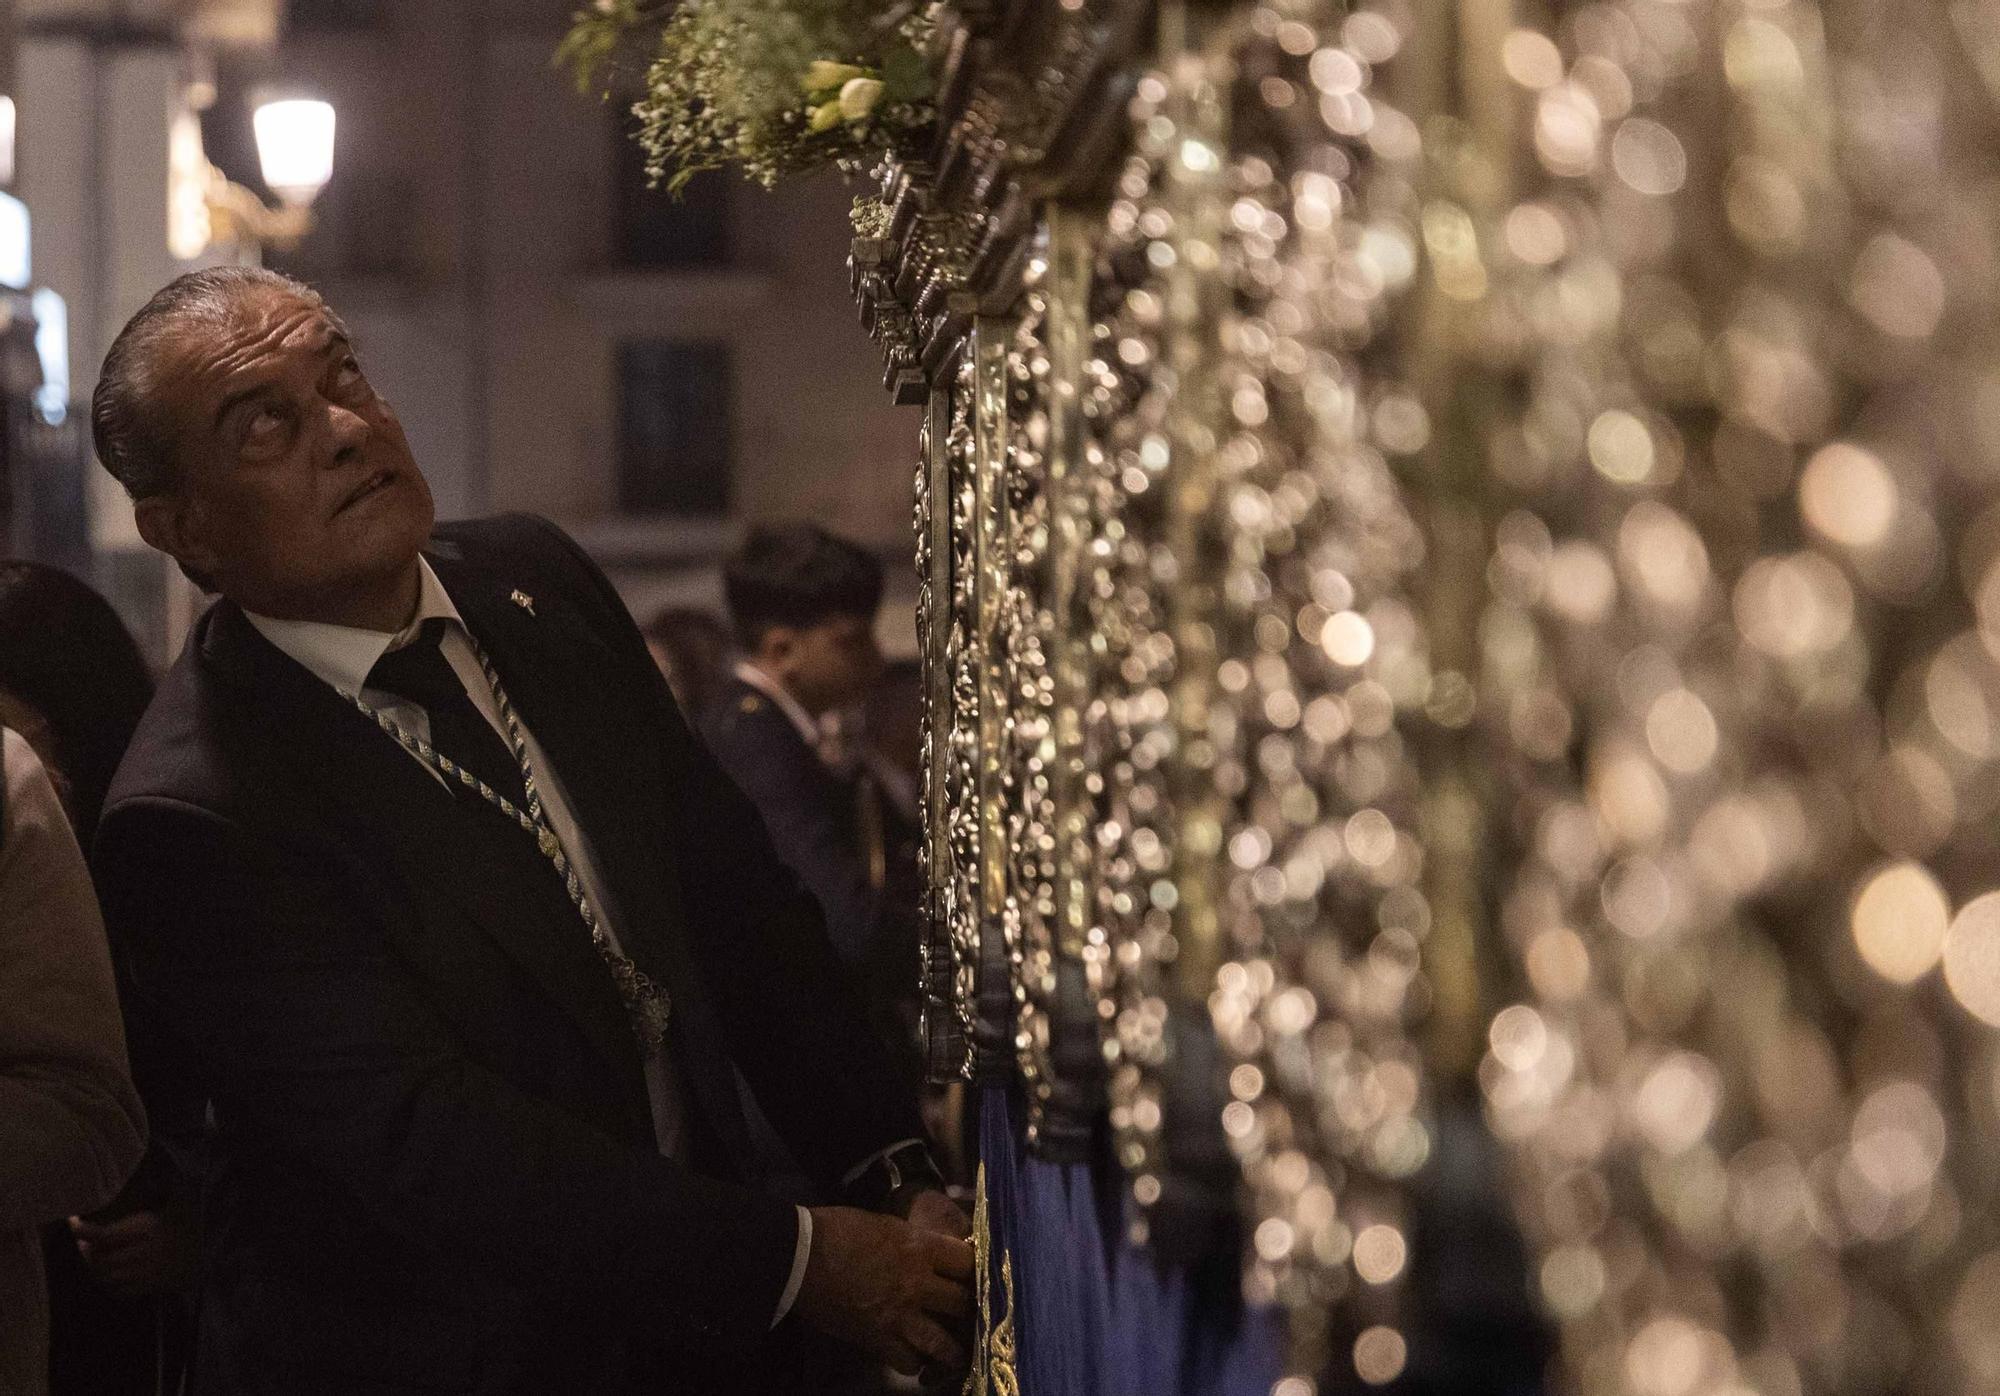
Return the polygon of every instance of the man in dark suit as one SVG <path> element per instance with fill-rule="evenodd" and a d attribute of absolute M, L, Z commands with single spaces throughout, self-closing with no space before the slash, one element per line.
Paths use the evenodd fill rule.
<path fill-rule="evenodd" d="M 758 807 L 781 859 L 797 874 L 824 908 L 833 946 L 861 982 L 880 1031 L 896 1044 L 913 1034 L 919 943 L 914 828 L 901 812 L 869 754 L 853 733 L 840 734 L 845 750 L 830 751 L 832 736 L 821 728 L 828 715 L 856 709 L 880 677 L 883 662 L 873 633 L 884 587 L 881 563 L 862 548 L 808 523 L 755 528 L 732 554 L 724 567 L 724 591 L 741 656 L 702 720 L 702 733 L 725 771 Z"/>
<path fill-rule="evenodd" d="M 756 813 L 691 736 L 617 596 L 589 560 L 553 526 L 520 516 L 440 527 L 396 416 L 367 383 L 341 324 L 311 290 L 269 273 L 228 268 L 182 277 L 133 318 L 108 356 L 92 410 L 99 456 L 133 495 L 141 534 L 221 599 L 202 619 L 143 722 L 110 796 L 97 844 L 100 884 L 135 985 L 200 1063 L 214 1113 L 197 1392 L 749 1392 L 811 1389 L 784 1358 L 800 1324 L 862 1346 L 905 1370 L 956 1364 L 972 1256 L 921 1143 L 915 1110 L 846 993 L 816 905 L 779 863 Z M 827 1194 L 857 1205 L 795 1208 L 742 1184 L 746 1139 L 732 1067 Z"/>

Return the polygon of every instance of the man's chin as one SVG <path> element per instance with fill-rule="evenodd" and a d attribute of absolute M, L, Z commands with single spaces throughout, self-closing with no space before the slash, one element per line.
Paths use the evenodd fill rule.
<path fill-rule="evenodd" d="M 412 558 L 427 540 L 434 522 L 434 505 L 427 486 L 419 479 L 414 481 L 406 478 L 393 480 L 339 511 L 334 518 L 335 527 L 379 541 L 373 545 L 389 552 L 405 549 Z"/>
<path fill-rule="evenodd" d="M 358 578 L 381 579 L 400 577 L 416 566 L 417 558 L 428 541 L 434 517 L 427 496 L 401 503 L 395 510 L 381 509 L 368 515 L 347 519 L 338 551 L 348 562 L 340 570 Z"/>

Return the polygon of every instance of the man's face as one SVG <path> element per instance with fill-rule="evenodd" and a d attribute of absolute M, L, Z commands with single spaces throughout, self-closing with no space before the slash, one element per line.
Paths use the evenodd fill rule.
<path fill-rule="evenodd" d="M 279 288 L 257 288 L 243 295 L 225 325 L 195 329 L 162 366 L 161 388 L 174 438 L 178 483 L 168 495 L 139 502 L 140 532 L 248 609 L 287 618 L 354 620 L 357 605 L 404 584 L 434 521 L 433 501 L 395 414 L 364 377 L 343 327 L 321 303 Z"/>
<path fill-rule="evenodd" d="M 858 615 L 836 616 L 805 627 L 787 628 L 773 634 L 783 647 L 775 675 L 800 703 L 815 715 L 851 706 L 864 698 L 881 673 L 883 661 L 874 636 L 873 617 Z"/>

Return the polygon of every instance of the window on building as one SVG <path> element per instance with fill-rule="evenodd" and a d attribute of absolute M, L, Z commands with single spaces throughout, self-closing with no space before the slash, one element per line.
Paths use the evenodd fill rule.
<path fill-rule="evenodd" d="M 670 269 L 720 266 L 730 261 L 730 188 L 723 171 L 710 171 L 694 177 L 677 196 L 647 185 L 646 154 L 624 120 L 611 122 L 616 157 L 616 255 L 621 266 L 645 269 Z"/>
<path fill-rule="evenodd" d="M 729 347 L 724 343 L 645 339 L 620 343 L 617 354 L 620 442 L 619 500 L 624 512 L 708 519 L 726 513 L 729 503 L 732 450 L 733 382 Z"/>

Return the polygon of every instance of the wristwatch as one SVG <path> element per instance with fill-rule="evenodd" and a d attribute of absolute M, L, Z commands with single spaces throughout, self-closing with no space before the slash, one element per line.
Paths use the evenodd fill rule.
<path fill-rule="evenodd" d="M 845 1189 L 849 1204 L 868 1210 L 906 1217 L 917 1196 L 925 1191 L 943 1191 L 945 1186 L 942 1174 L 923 1143 L 912 1141 L 890 1150 L 873 1160 Z"/>

